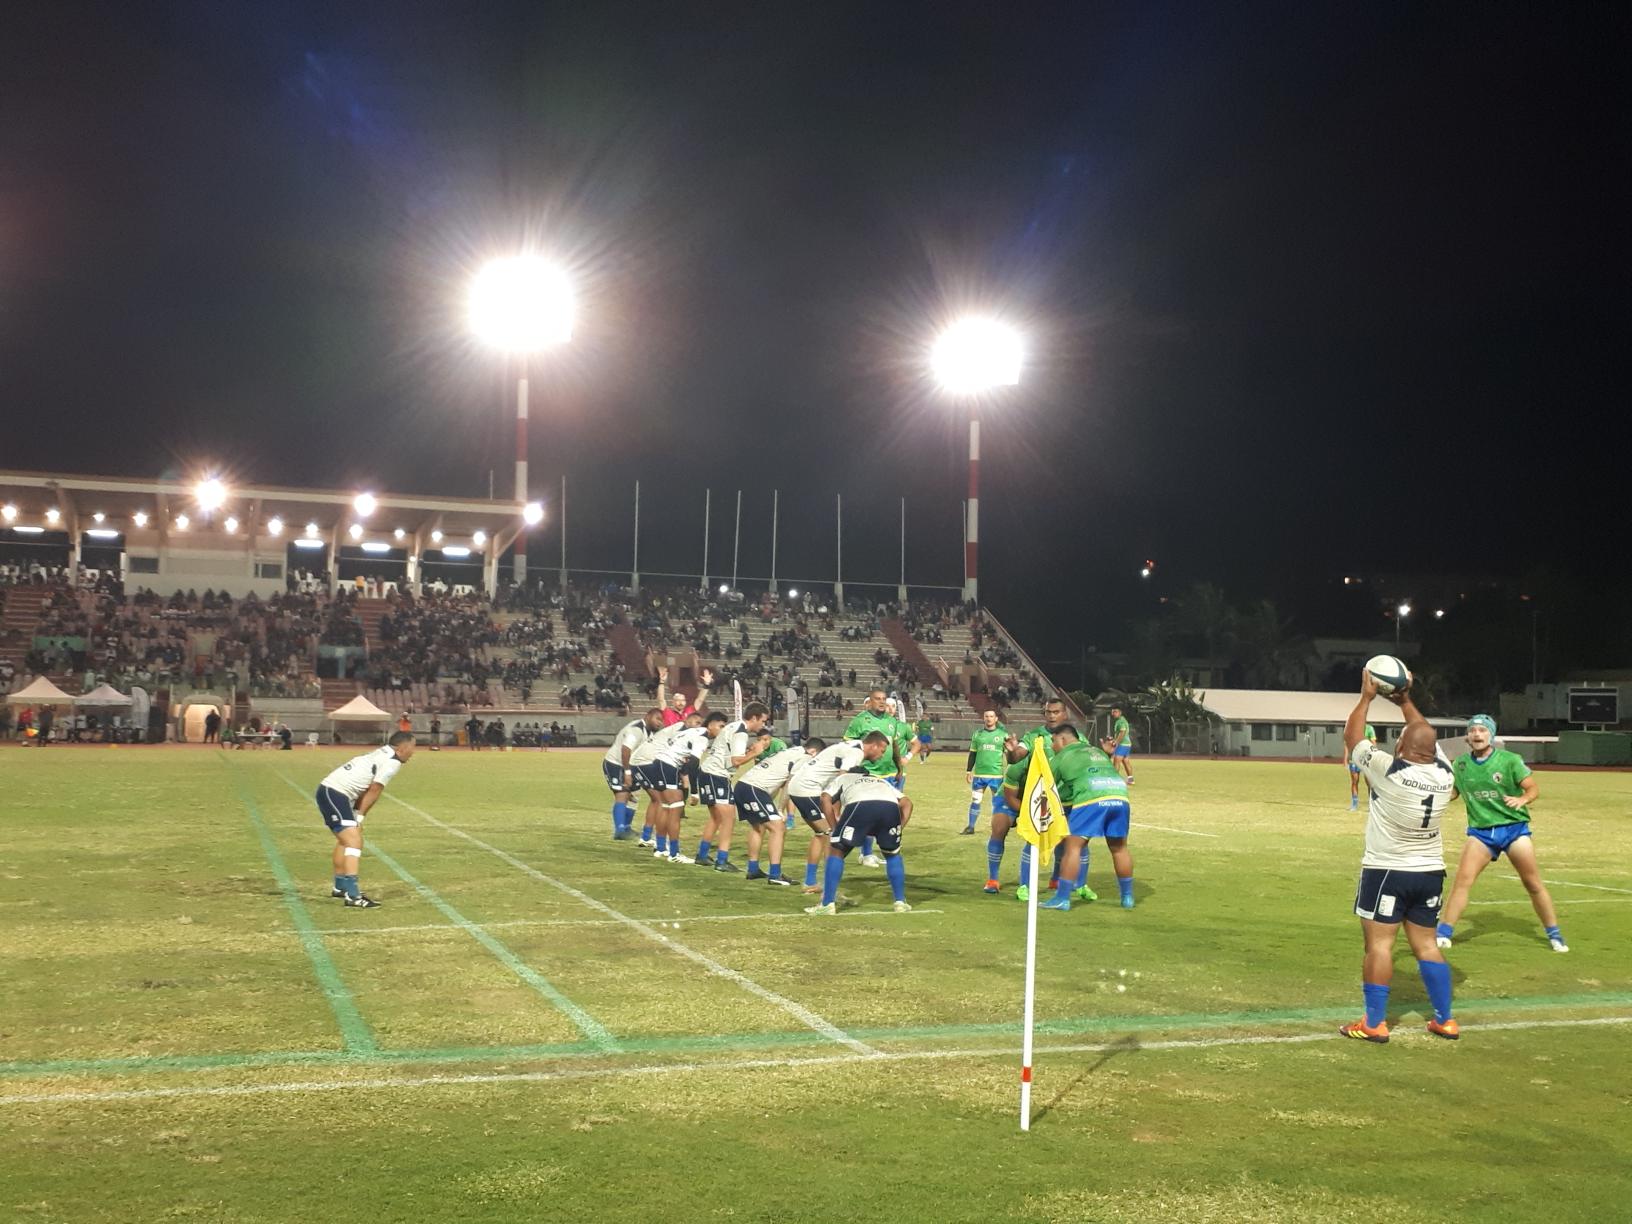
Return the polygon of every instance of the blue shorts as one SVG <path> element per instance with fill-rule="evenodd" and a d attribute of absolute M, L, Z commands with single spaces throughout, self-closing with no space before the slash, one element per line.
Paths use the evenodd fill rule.
<path fill-rule="evenodd" d="M 734 805 L 733 785 L 729 777 L 720 776 L 707 773 L 699 773 L 697 791 L 701 802 L 709 806 L 724 806 L 729 807 Z"/>
<path fill-rule="evenodd" d="M 623 766 L 603 760 L 603 777 L 612 793 L 620 793 L 639 786 L 639 772 L 631 767 L 634 777 L 626 787 L 624 780 Z"/>
<path fill-rule="evenodd" d="M 1131 755 L 1131 745 L 1127 744 L 1119 744 L 1113 750 L 1113 756 L 1117 757 L 1126 758 Z"/>
<path fill-rule="evenodd" d="M 781 813 L 777 810 L 773 794 L 743 782 L 737 782 L 733 789 L 733 799 L 739 818 L 757 826 L 781 818 Z"/>
<path fill-rule="evenodd" d="M 1467 828 L 1467 835 L 1484 845 L 1491 855 L 1493 862 L 1518 839 L 1531 836 L 1531 831 L 1527 820 L 1486 828 Z"/>
<path fill-rule="evenodd" d="M 1129 836 L 1131 815 L 1130 803 L 1124 799 L 1108 799 L 1073 807 L 1068 814 L 1068 827 L 1071 836 L 1085 838 L 1099 837 L 1124 839 Z"/>
<path fill-rule="evenodd" d="M 916 737 L 918 742 L 923 745 L 930 745 L 933 741 L 933 734 L 920 734 Z"/>
<path fill-rule="evenodd" d="M 1423 871 L 1419 872 L 1363 867 L 1354 904 L 1354 913 L 1364 919 L 1391 925 L 1406 921 L 1418 926 L 1431 927 L 1436 925 L 1440 912 L 1445 875 L 1444 871 Z"/>
<path fill-rule="evenodd" d="M 328 787 L 319 785 L 316 792 L 317 806 L 324 823 L 331 831 L 337 834 L 344 828 L 356 827 L 361 819 L 353 810 L 350 800 L 345 794 Z"/>
<path fill-rule="evenodd" d="M 654 790 L 682 790 L 678 766 L 658 759 L 638 767 L 644 787 Z"/>
<path fill-rule="evenodd" d="M 974 776 L 970 784 L 972 793 L 984 790 L 994 790 L 994 802 L 1000 802 L 1003 781 L 1001 777 Z"/>
<path fill-rule="evenodd" d="M 876 839 L 878 850 L 888 857 L 897 854 L 900 848 L 900 809 L 898 803 L 881 800 L 866 800 L 844 807 L 838 826 L 833 831 L 830 838 L 831 844 L 846 851 L 870 837 Z"/>
<path fill-rule="evenodd" d="M 904 791 L 904 778 L 900 775 L 891 775 L 886 779 L 897 791 Z"/>
<path fill-rule="evenodd" d="M 813 827 L 826 823 L 824 817 L 818 797 L 790 796 L 790 801 L 796 813 Z"/>
<path fill-rule="evenodd" d="M 993 816 L 1001 815 L 1016 819 L 1018 812 L 1009 805 L 1001 790 L 994 793 L 992 800 L 991 812 Z"/>
<path fill-rule="evenodd" d="M 1361 772 L 1359 768 L 1351 764 L 1348 768 L 1350 775 L 1359 776 Z"/>

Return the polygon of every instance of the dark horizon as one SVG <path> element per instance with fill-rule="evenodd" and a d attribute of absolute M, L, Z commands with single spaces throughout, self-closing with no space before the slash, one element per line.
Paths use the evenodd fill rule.
<path fill-rule="evenodd" d="M 642 570 L 691 569 L 700 553 L 702 488 L 716 497 L 712 550 L 729 546 L 732 494 L 745 489 L 743 571 L 763 572 L 771 488 L 784 497 L 779 570 L 830 573 L 832 496 L 844 494 L 846 578 L 895 581 L 898 499 L 908 499 L 909 579 L 956 585 L 965 458 L 962 416 L 924 377 L 921 357 L 937 321 L 972 306 L 1000 310 L 1024 328 L 1030 351 L 1020 387 L 983 409 L 982 593 L 1040 657 L 1126 641 L 1129 622 L 1200 581 L 1243 603 L 1271 596 L 1305 633 L 1338 619 L 1328 583 L 1343 573 L 1468 573 L 1516 588 L 1547 582 L 1561 660 L 1626 661 L 1626 640 L 1573 609 L 1624 593 L 1628 580 L 1598 543 L 1619 499 L 1590 473 L 1625 385 L 1626 127 L 1618 75 L 1627 11 L 1110 7 L 997 13 L 977 4 L 749 8 L 700 16 L 634 6 L 581 7 L 490 5 L 22 5 L 3 59 L 7 120 L 0 141 L 0 356 L 10 429 L 1 467 L 148 475 L 207 466 L 270 483 L 481 495 L 510 484 L 509 370 L 464 335 L 459 298 L 476 262 L 530 239 L 575 270 L 583 297 L 575 341 L 535 363 L 532 485 L 548 497 L 568 472 L 572 541 L 587 563 L 627 556 L 631 485 L 643 483 Z M 533 547 L 553 569 L 549 526 Z"/>

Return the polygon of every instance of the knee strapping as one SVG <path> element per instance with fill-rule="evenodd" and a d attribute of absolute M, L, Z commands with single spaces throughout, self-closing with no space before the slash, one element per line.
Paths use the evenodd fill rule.
<path fill-rule="evenodd" d="M 685 807 L 684 801 L 669 803 L 663 803 L 661 806 L 666 810 L 674 811 L 681 810 Z"/>
<path fill-rule="evenodd" d="M 350 859 L 360 859 L 363 853 L 361 848 L 348 846 L 343 848 L 343 857 Z"/>

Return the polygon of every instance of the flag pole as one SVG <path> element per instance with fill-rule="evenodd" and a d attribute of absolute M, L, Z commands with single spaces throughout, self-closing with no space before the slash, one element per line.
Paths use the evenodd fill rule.
<path fill-rule="evenodd" d="M 1029 1132 L 1031 1116 L 1031 1097 L 1033 1062 L 1033 1042 L 1035 987 L 1036 935 L 1039 882 L 1038 868 L 1041 856 L 1039 848 L 1032 847 L 1028 880 L 1027 928 L 1026 943 L 1020 1109 L 1020 1129 Z"/>

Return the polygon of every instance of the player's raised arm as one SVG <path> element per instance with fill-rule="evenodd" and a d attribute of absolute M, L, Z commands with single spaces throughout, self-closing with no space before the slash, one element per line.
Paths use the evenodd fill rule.
<path fill-rule="evenodd" d="M 1377 686 L 1375 680 L 1368 670 L 1362 669 L 1361 695 L 1358 703 L 1347 718 L 1344 729 L 1345 757 L 1351 758 L 1357 745 L 1365 739 L 1365 728 L 1370 707 L 1377 694 Z"/>
<path fill-rule="evenodd" d="M 714 676 L 711 670 L 705 669 L 700 674 L 700 682 L 697 696 L 693 705 L 697 711 L 702 712 L 706 707 L 707 698 L 714 680 Z"/>
<path fill-rule="evenodd" d="M 668 667 L 658 667 L 658 676 L 657 704 L 661 708 L 666 709 L 668 704 L 668 697 L 666 685 L 668 676 Z"/>

